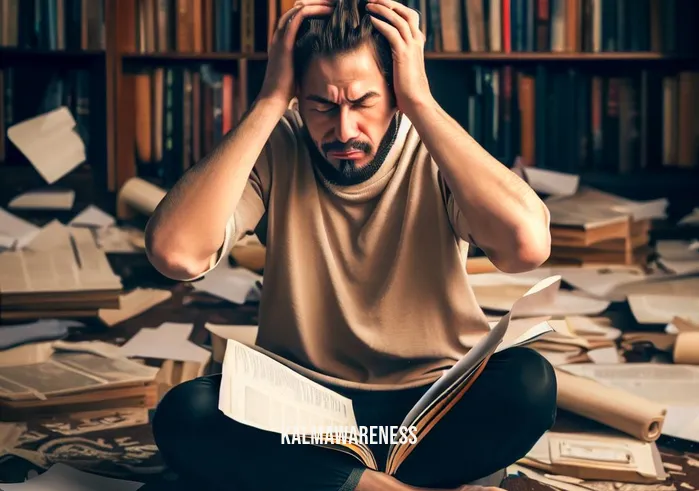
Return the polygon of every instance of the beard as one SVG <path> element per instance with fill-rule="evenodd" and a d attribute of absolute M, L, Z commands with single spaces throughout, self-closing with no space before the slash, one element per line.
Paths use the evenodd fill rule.
<path fill-rule="evenodd" d="M 327 181 L 335 185 L 352 185 L 361 183 L 372 177 L 384 162 L 395 141 L 401 114 L 397 113 L 393 118 L 388 129 L 376 149 L 368 142 L 357 140 L 344 143 L 337 141 L 326 143 L 319 146 L 310 140 L 311 147 L 315 150 L 313 160 Z M 330 162 L 327 156 L 329 152 L 347 152 L 353 150 L 358 150 L 369 156 L 373 155 L 370 161 L 362 165 L 357 165 L 360 161 L 349 159 L 339 159 L 337 167 Z M 306 132 L 308 140 L 311 136 Z"/>
<path fill-rule="evenodd" d="M 331 159 L 327 156 L 331 152 L 339 152 L 360 151 L 366 156 L 371 156 L 374 152 L 372 145 L 368 142 L 357 140 L 344 143 L 337 141 L 326 143 L 321 145 L 321 149 L 325 158 L 329 163 Z M 338 169 L 343 178 L 349 180 L 353 179 L 360 169 L 371 163 L 371 161 L 366 162 L 362 165 L 358 165 L 360 161 L 353 159 L 338 159 Z"/>

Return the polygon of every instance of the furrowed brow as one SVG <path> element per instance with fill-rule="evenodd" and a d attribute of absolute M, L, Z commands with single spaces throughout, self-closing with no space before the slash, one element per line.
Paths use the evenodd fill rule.
<path fill-rule="evenodd" d="M 355 104 L 360 104 L 372 98 L 380 96 L 377 92 L 371 91 L 358 98 L 354 100 L 348 98 L 348 102 Z M 310 95 L 306 97 L 306 100 L 317 102 L 322 104 L 337 105 L 334 101 L 331 101 L 327 99 L 317 95 Z"/>
<path fill-rule="evenodd" d="M 320 96 L 314 95 L 310 95 L 306 97 L 306 100 L 312 101 L 324 104 L 328 104 L 335 105 L 335 102 L 331 101 Z"/>
<path fill-rule="evenodd" d="M 370 91 L 362 96 L 358 99 L 354 100 L 348 99 L 348 101 L 354 104 L 360 104 L 371 98 L 379 96 L 378 92 Z"/>

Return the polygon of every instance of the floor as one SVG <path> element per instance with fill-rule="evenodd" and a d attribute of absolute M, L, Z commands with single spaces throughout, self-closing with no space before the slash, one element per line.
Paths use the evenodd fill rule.
<path fill-rule="evenodd" d="M 147 425 L 121 428 L 113 427 L 126 422 L 110 421 L 92 428 L 82 428 L 78 422 L 63 421 L 53 425 L 29 425 L 20 442 L 10 453 L 0 454 L 0 482 L 20 482 L 54 463 L 62 462 L 81 469 L 119 478 L 130 479 L 147 483 L 143 491 L 169 490 L 178 489 L 167 472 Z M 196 327 L 191 341 L 205 344 L 208 338 L 203 323 L 256 323 L 256 309 L 248 306 L 234 308 L 227 304 L 193 294 L 185 286 L 169 282 L 155 272 L 144 257 L 114 255 L 110 260 L 116 272 L 122 276 L 125 290 L 137 286 L 151 286 L 172 288 L 175 293 L 171 301 L 111 329 L 105 329 L 98 325 L 89 323 L 85 330 L 76 333 L 75 339 L 97 339 L 119 341 L 129 338 L 142 326 L 156 326 L 165 321 L 193 323 Z M 665 484 L 649 486 L 608 483 L 586 483 L 586 486 L 596 491 L 678 491 L 699 489 L 699 445 L 663 437 L 658 443 L 670 477 Z M 551 488 L 523 476 L 509 476 L 502 485 L 509 491 L 537 491 Z M 573 416 L 560 413 L 559 423 L 565 424 Z M 12 196 L 21 189 L 13 189 Z"/>

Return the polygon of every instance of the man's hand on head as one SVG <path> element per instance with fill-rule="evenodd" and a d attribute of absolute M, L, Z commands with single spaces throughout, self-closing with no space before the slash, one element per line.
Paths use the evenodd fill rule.
<path fill-rule="evenodd" d="M 393 82 L 399 110 L 412 119 L 411 114 L 423 103 L 432 100 L 432 96 L 427 78 L 424 55 L 425 37 L 420 28 L 420 17 L 418 12 L 393 0 L 367 0 L 366 8 L 376 29 L 387 38 L 392 48 L 394 69 Z"/>
<path fill-rule="evenodd" d="M 282 15 L 278 23 L 268 50 L 268 60 L 266 72 L 259 98 L 278 100 L 287 107 L 294 96 L 295 86 L 293 63 L 293 50 L 299 28 L 305 18 L 331 15 L 337 0 L 298 0 L 294 6 Z"/>

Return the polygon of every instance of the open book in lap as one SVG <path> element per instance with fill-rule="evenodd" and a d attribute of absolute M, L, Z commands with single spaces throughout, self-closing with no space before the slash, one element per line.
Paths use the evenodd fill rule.
<path fill-rule="evenodd" d="M 552 276 L 541 281 L 524 294 L 487 334 L 480 339 L 460 360 L 434 383 L 406 415 L 400 427 L 383 429 L 384 435 L 367 435 L 367 428 L 358 428 L 351 400 L 293 370 L 289 365 L 276 360 L 258 349 L 233 340 L 228 340 L 223 366 L 219 408 L 226 416 L 240 423 L 282 435 L 281 443 L 307 443 L 347 453 L 358 459 L 368 468 L 380 470 L 366 440 L 377 438 L 391 441 L 385 472 L 393 476 L 415 446 L 464 394 L 478 377 L 493 354 L 515 346 L 520 346 L 539 338 L 555 328 L 540 318 L 527 322 L 512 323 L 510 319 L 536 311 L 543 305 L 553 302 L 560 286 L 560 276 Z"/>

